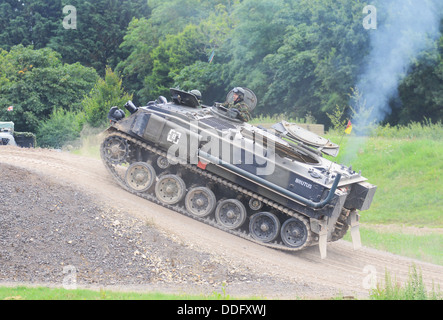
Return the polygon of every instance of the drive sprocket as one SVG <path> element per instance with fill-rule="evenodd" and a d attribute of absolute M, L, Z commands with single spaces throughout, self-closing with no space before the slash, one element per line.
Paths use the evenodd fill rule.
<path fill-rule="evenodd" d="M 129 146 L 127 140 L 119 136 L 114 135 L 110 135 L 102 142 L 101 148 L 102 156 L 109 162 L 116 165 L 123 163 L 127 158 L 129 154 Z"/>

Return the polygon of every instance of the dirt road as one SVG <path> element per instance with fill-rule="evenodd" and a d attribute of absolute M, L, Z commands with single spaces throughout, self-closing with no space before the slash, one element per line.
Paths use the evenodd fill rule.
<path fill-rule="evenodd" d="M 290 299 L 303 297 L 312 298 L 324 298 L 342 295 L 362 298 L 367 297 L 372 280 L 383 281 L 386 271 L 399 282 L 405 282 L 413 264 L 421 271 L 426 287 L 430 289 L 433 285 L 443 287 L 443 266 L 434 265 L 364 247 L 355 252 L 350 244 L 344 241 L 339 241 L 328 245 L 328 257 L 321 261 L 318 247 L 312 247 L 300 253 L 288 253 L 266 248 L 223 232 L 130 194 L 118 187 L 111 179 L 100 160 L 72 155 L 66 152 L 60 152 L 41 149 L 20 149 L 12 147 L 3 147 L 0 151 L 0 170 L 2 164 L 28 171 L 51 181 L 60 188 L 74 188 L 89 195 L 93 201 L 104 206 L 108 205 L 127 216 L 138 219 L 144 223 L 154 227 L 171 242 L 181 245 L 175 247 L 174 255 L 180 257 L 180 248 L 186 251 L 187 259 L 195 260 L 195 264 L 205 265 L 208 260 L 212 263 L 205 268 L 193 269 L 192 275 L 179 281 L 173 275 L 168 279 L 164 278 L 160 281 L 142 281 L 125 285 L 118 282 L 118 288 L 149 291 L 159 290 L 180 293 L 189 292 L 209 294 L 220 289 L 222 282 L 227 294 L 236 296 L 240 295 Z M 173 267 L 179 270 L 181 258 L 176 258 Z M 112 287 L 112 283 L 94 283 L 100 287 Z M 2 279 L 0 274 L 0 282 L 12 282 L 7 278 Z M 201 274 L 195 275 L 197 269 Z M 2 210 L 0 201 L 0 215 Z"/>

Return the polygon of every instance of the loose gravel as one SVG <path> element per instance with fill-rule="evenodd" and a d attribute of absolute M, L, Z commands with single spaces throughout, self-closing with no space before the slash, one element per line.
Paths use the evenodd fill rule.
<path fill-rule="evenodd" d="M 118 287 L 177 292 L 209 294 L 223 291 L 225 287 L 237 288 L 235 293 L 248 296 L 251 287 L 257 286 L 278 285 L 275 279 L 267 275 L 258 275 L 246 268 L 213 254 L 199 251 L 192 247 L 157 229 L 151 221 L 142 221 L 123 212 L 109 204 L 98 203 L 88 193 L 48 179 L 35 173 L 0 163 L 0 283 L 38 283 L 70 286 L 74 284 L 87 287 Z M 280 287 L 283 291 L 288 289 L 288 285 L 295 286 L 294 290 L 302 289 L 304 293 L 310 288 L 303 284 L 280 283 Z"/>

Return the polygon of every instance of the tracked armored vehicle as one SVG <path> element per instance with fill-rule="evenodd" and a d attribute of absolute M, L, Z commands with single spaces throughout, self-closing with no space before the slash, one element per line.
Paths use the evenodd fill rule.
<path fill-rule="evenodd" d="M 270 130 L 239 121 L 237 110 L 227 109 L 219 104 L 212 106 L 202 106 L 194 94 L 171 88 L 171 102 L 162 96 L 143 107 L 137 107 L 130 101 L 125 105 L 127 112 L 113 106 L 108 115 L 111 124 L 101 145 L 101 156 L 105 166 L 118 184 L 129 192 L 230 233 L 268 247 L 295 252 L 318 243 L 322 258 L 326 257 L 327 242 L 340 240 L 350 228 L 355 249 L 360 246 L 359 221 L 359 211 L 369 209 L 376 189 L 361 174 L 348 167 L 334 163 L 323 157 L 323 153 L 334 157 L 338 154 L 339 146 L 324 138 L 285 121 L 275 124 Z M 256 97 L 251 90 L 245 88 L 245 101 L 251 112 L 256 106 Z M 232 91 L 226 98 L 232 101 Z"/>

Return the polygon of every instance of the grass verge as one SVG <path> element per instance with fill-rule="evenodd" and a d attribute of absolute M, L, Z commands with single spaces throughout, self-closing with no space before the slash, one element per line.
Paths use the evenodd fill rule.
<path fill-rule="evenodd" d="M 416 234 L 403 233 L 400 231 L 394 230 L 390 231 L 385 228 L 382 230 L 377 230 L 377 227 L 367 226 L 367 228 L 363 223 L 360 227 L 361 240 L 364 246 L 369 247 L 399 255 L 439 265 L 443 265 L 443 257 L 441 253 L 443 252 L 443 234 L 430 232 L 425 234 L 416 235 Z M 349 232 L 343 239 L 347 241 L 352 241 Z"/>
<path fill-rule="evenodd" d="M 377 185 L 377 190 L 370 210 L 362 213 L 362 222 L 374 224 L 397 224 L 421 227 L 425 226 L 433 228 L 443 228 L 443 215 L 441 209 L 443 205 L 443 185 L 441 179 L 443 171 L 443 140 L 419 139 L 405 139 L 376 137 L 367 139 L 356 137 L 345 137 L 341 145 L 342 151 L 338 158 L 330 160 L 352 166 L 354 170 L 362 170 L 362 175 L 367 178 L 370 183 Z M 331 137 L 331 141 L 340 141 L 339 137 Z"/>
<path fill-rule="evenodd" d="M 35 287 L 17 286 L 19 287 L 0 287 L 0 300 L 227 300 L 236 299 L 227 294 L 223 287 L 221 293 L 215 291 L 210 295 L 194 295 L 182 294 L 182 295 L 158 293 L 116 292 L 118 291 L 77 289 L 73 290 L 69 290 L 61 288 Z M 252 297 L 249 299 L 256 299 L 258 298 Z"/>
<path fill-rule="evenodd" d="M 395 278 L 393 280 L 391 276 L 387 271 L 385 274 L 384 284 L 377 284 L 377 287 L 371 291 L 370 298 L 373 300 L 443 300 L 443 294 L 440 288 L 434 286 L 429 290 L 424 284 L 421 273 L 413 264 L 410 269 L 409 277 L 407 283 L 403 286 L 397 282 Z"/>

